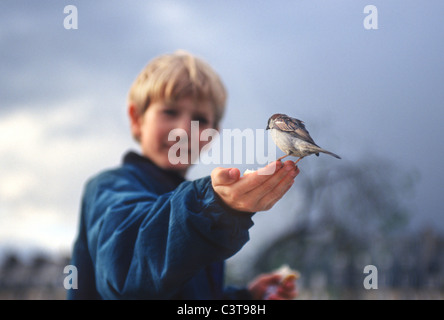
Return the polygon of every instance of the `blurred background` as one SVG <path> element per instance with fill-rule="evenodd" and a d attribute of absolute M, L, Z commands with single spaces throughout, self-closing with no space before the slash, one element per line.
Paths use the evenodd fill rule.
<path fill-rule="evenodd" d="M 243 286 L 258 273 L 271 271 L 285 264 L 301 272 L 299 299 L 442 299 L 444 295 L 444 238 L 443 191 L 444 171 L 440 167 L 444 153 L 442 133 L 444 86 L 444 2 L 438 0 L 378 1 L 343 0 L 327 1 L 223 1 L 183 0 L 179 1 L 51 0 L 1 0 L 0 8 L 0 299 L 65 299 L 63 267 L 68 264 L 79 218 L 79 205 L 84 181 L 99 171 L 119 164 L 123 153 L 130 149 L 139 150 L 130 135 L 126 113 L 126 97 L 130 86 L 141 69 L 154 57 L 183 48 L 209 62 L 224 80 L 229 93 L 228 108 L 221 127 L 228 129 L 265 129 L 269 115 L 280 112 L 304 120 L 311 135 L 319 145 L 342 156 L 342 161 L 324 155 L 303 159 L 299 165 L 301 172 L 292 188 L 272 210 L 255 214 L 249 242 L 227 262 L 227 283 Z M 365 265 L 373 265 L 378 269 L 377 289 L 368 290 L 363 286 Z M 66 29 L 64 7 L 73 4 L 77 9 L 77 29 Z M 190 180 L 208 175 L 216 165 L 197 164 L 189 174 Z M 264 163 L 244 163 L 233 165 L 241 169 L 256 169 Z M 371 22 L 364 8 L 372 4 L 378 11 Z M 378 29 L 366 29 L 364 22 L 370 23 Z M 232 151 L 244 153 L 244 147 Z"/>

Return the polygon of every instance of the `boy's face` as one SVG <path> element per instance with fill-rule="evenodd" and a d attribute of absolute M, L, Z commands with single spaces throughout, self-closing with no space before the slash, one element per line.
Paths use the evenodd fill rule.
<path fill-rule="evenodd" d="M 191 146 L 198 145 L 199 153 L 208 142 L 199 139 L 202 131 L 209 128 L 214 128 L 214 111 L 209 101 L 196 101 L 192 98 L 184 97 L 170 104 L 160 101 L 151 103 L 143 115 L 139 116 L 135 124 L 132 118 L 132 125 L 138 127 L 140 138 L 140 143 L 143 155 L 149 158 L 159 167 L 164 169 L 177 171 L 183 175 L 190 166 L 193 159 L 191 157 Z M 178 143 L 179 138 L 175 141 L 168 141 L 168 137 L 171 131 L 178 128 L 183 130 L 184 138 L 181 138 L 182 141 L 187 141 L 188 159 L 185 163 L 172 164 L 168 156 L 170 148 Z M 198 136 L 194 133 L 193 138 L 198 140 L 191 144 L 191 121 L 199 121 L 199 127 Z M 173 137 L 178 137 L 175 133 Z"/>

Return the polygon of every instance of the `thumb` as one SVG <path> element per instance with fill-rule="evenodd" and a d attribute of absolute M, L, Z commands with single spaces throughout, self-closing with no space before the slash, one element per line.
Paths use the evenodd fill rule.
<path fill-rule="evenodd" d="M 240 175 L 240 173 L 239 169 L 235 168 L 226 168 L 218 167 L 213 170 L 211 174 L 212 181 L 213 185 L 229 185 L 235 182 L 239 179 Z"/>
<path fill-rule="evenodd" d="M 268 285 L 278 284 L 281 280 L 281 275 L 276 273 L 271 273 L 263 276 L 263 281 Z"/>

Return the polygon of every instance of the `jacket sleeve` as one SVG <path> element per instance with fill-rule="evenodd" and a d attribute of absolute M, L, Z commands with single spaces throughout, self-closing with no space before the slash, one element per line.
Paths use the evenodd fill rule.
<path fill-rule="evenodd" d="M 134 299 L 138 298 L 155 299 L 167 299 L 172 297 L 182 285 L 201 269 L 212 262 L 224 260 L 236 253 L 249 239 L 248 230 L 253 224 L 250 213 L 233 211 L 224 205 L 213 190 L 210 177 L 181 183 L 174 191 L 159 196 L 146 190 L 137 183 L 128 179 L 110 175 L 89 184 L 85 196 L 87 200 L 84 210 L 86 211 L 88 248 L 94 265 L 97 290 L 104 299 Z"/>

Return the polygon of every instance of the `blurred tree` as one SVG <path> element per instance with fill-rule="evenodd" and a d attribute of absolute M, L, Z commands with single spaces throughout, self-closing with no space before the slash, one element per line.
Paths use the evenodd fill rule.
<path fill-rule="evenodd" d="M 3 271 L 8 271 L 16 269 L 17 267 L 21 265 L 21 261 L 16 253 L 12 252 L 8 252 L 5 257 L 3 262 L 2 267 L 1 265 Z"/>
<path fill-rule="evenodd" d="M 297 223 L 286 233 L 281 235 L 259 254 L 252 271 L 255 273 L 268 272 L 285 263 L 301 271 L 305 286 L 309 286 L 320 274 L 327 279 L 327 284 L 331 287 L 362 288 L 362 274 L 364 266 L 368 264 L 376 264 L 382 268 L 387 267 L 392 259 L 390 245 L 409 220 L 409 205 L 406 200 L 411 193 L 417 176 L 413 173 L 407 174 L 388 162 L 371 157 L 371 161 L 362 161 L 358 163 L 343 162 L 338 165 L 308 170 L 306 174 L 300 175 L 301 179 L 298 184 L 301 188 L 303 203 L 299 210 L 304 212 Z"/>

